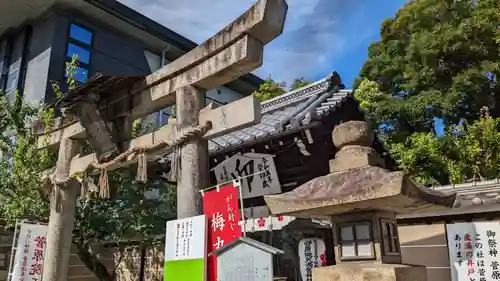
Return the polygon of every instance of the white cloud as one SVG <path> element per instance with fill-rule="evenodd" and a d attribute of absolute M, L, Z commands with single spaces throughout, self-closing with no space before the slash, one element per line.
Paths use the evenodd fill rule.
<path fill-rule="evenodd" d="M 347 39 L 339 36 L 340 23 L 349 15 L 343 15 L 346 9 L 338 8 L 347 5 L 341 0 L 287 0 L 289 7 L 284 33 L 265 47 L 264 56 L 264 65 L 255 72 L 263 78 L 271 74 L 274 79 L 288 82 L 297 77 L 310 77 L 333 70 L 331 64 L 333 56 L 341 56 L 347 45 Z M 254 4 L 256 0 L 147 0 L 118 0 L 195 42 L 201 43 L 233 20 Z"/>

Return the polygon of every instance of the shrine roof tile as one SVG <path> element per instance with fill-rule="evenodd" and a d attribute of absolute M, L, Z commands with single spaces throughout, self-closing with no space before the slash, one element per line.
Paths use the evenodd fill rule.
<path fill-rule="evenodd" d="M 409 214 L 399 215 L 397 219 L 404 220 L 409 220 L 427 218 L 451 217 L 461 215 L 496 213 L 500 212 L 500 179 L 493 179 L 495 180 L 477 181 L 457 184 L 429 187 L 432 189 L 440 191 L 449 194 L 456 194 L 457 196 L 452 209 L 436 212 L 417 212 Z"/>
<path fill-rule="evenodd" d="M 476 181 L 465 183 L 451 185 L 439 186 L 432 187 L 432 189 L 441 191 L 447 193 L 453 194 L 453 193 L 457 194 L 457 198 L 454 207 L 463 207 L 473 205 L 480 205 L 494 203 L 500 203 L 500 179 L 493 179 L 495 180 Z"/>
<path fill-rule="evenodd" d="M 316 82 L 261 103 L 262 116 L 260 123 L 214 139 L 209 142 L 209 148 L 210 154 L 214 154 L 251 143 L 261 141 L 265 139 L 276 135 L 293 131 L 308 126 L 315 121 L 319 121 L 323 118 L 336 110 L 345 100 L 351 96 L 352 91 L 343 89 L 335 85 L 332 76 L 330 76 Z"/>

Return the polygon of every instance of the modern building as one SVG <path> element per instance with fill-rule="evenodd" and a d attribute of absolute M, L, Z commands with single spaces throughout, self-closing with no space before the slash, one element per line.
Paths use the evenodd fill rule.
<path fill-rule="evenodd" d="M 98 72 L 107 75 L 122 75 L 126 76 L 150 74 L 194 48 L 197 44 L 165 27 L 115 0 L 46 0 L 42 1 L 22 0 L 8 1 L 0 1 L 0 87 L 11 99 L 17 90 L 22 93 L 25 101 L 52 103 L 55 98 L 50 81 L 60 81 L 64 90 L 65 63 L 69 61 L 74 53 L 79 56 L 79 67 L 75 76 L 81 83 Z M 230 102 L 252 93 L 263 80 L 253 75 L 249 74 L 222 87 L 208 91 L 206 95 L 207 101 L 223 104 Z M 164 123 L 162 116 L 168 114 L 168 109 L 159 114 L 159 122 Z"/>

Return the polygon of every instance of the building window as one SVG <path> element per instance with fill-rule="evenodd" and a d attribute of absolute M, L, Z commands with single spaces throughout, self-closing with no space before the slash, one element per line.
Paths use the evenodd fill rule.
<path fill-rule="evenodd" d="M 373 241 L 371 231 L 371 226 L 370 222 L 360 222 L 358 223 L 340 224 L 338 228 L 340 245 L 341 259 L 371 259 L 375 258 L 374 254 Z"/>
<path fill-rule="evenodd" d="M 80 26 L 75 24 L 71 24 L 70 27 L 70 38 L 71 38 L 77 41 L 85 44 L 89 46 L 92 44 L 93 34 L 88 30 Z"/>
<path fill-rule="evenodd" d="M 73 55 L 77 55 L 80 63 L 89 64 L 90 62 L 90 50 L 87 49 L 79 46 L 72 43 L 69 43 L 68 46 L 67 57 L 71 58 Z"/>
<path fill-rule="evenodd" d="M 70 24 L 69 38 L 67 47 L 66 58 L 66 62 L 70 61 L 75 54 L 78 58 L 78 67 L 74 76 L 74 77 L 78 82 L 83 83 L 89 78 L 89 67 L 90 67 L 92 51 L 93 33 L 87 29 L 83 27 L 73 23 Z M 65 70 L 65 78 L 68 78 L 68 74 Z"/>
<path fill-rule="evenodd" d="M 396 223 L 394 221 L 381 219 L 381 225 L 384 254 L 389 255 L 398 254 L 399 256 L 399 241 L 397 233 Z"/>

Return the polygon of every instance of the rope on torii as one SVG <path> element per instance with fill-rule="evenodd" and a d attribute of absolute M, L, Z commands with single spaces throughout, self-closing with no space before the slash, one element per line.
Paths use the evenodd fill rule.
<path fill-rule="evenodd" d="M 89 173 L 96 170 L 100 170 L 100 175 L 98 188 L 99 198 L 110 198 L 110 191 L 108 179 L 107 168 L 126 160 L 130 156 L 135 154 L 138 161 L 138 167 L 136 179 L 141 182 L 147 182 L 147 160 L 146 153 L 152 151 L 171 148 L 174 155 L 172 162 L 172 167 L 170 173 L 170 179 L 176 180 L 179 168 L 178 164 L 179 148 L 188 142 L 203 137 L 212 127 L 212 123 L 208 120 L 206 123 L 188 130 L 181 136 L 170 142 L 161 141 L 153 145 L 138 147 L 134 147 L 120 154 L 113 159 L 103 163 L 93 162 L 88 165 L 83 173 L 77 173 L 61 180 L 56 180 L 55 176 L 55 172 L 48 178 L 54 186 L 53 194 L 57 206 L 60 200 L 58 195 L 59 188 L 65 187 L 70 180 L 77 177 L 81 178 L 81 191 L 80 196 L 84 197 L 88 196 L 88 177 Z"/>

